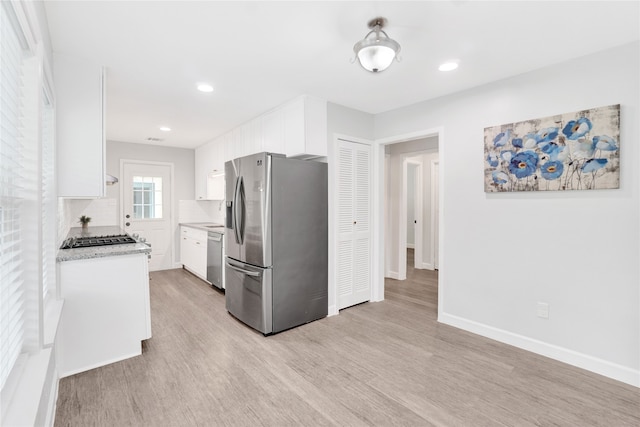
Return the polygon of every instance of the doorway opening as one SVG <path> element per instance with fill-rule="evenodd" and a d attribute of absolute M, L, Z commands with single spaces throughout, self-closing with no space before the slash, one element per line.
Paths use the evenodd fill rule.
<path fill-rule="evenodd" d="M 439 177 L 440 163 L 439 156 L 440 130 L 406 136 L 401 136 L 380 141 L 380 155 L 384 156 L 382 177 L 384 189 L 380 210 L 382 214 L 384 234 L 382 252 L 384 263 L 383 281 L 385 298 L 395 298 L 406 293 L 409 288 L 419 289 L 426 301 L 431 300 L 436 316 L 439 296 L 438 287 L 438 270 L 440 263 L 439 239 L 440 233 L 439 216 L 440 183 Z"/>

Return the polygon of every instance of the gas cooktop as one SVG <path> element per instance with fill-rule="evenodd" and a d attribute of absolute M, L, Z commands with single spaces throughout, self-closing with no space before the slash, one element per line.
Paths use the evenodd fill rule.
<path fill-rule="evenodd" d="M 61 249 L 70 249 L 91 247 L 126 244 L 134 244 L 138 242 L 127 234 L 122 234 L 120 235 L 109 235 L 85 237 L 71 237 L 65 240 L 60 248 Z"/>

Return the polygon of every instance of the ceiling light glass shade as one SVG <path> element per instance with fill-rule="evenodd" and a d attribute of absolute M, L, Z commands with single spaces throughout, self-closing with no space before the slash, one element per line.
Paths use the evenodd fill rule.
<path fill-rule="evenodd" d="M 211 92 L 213 91 L 213 87 L 211 85 L 202 83 L 204 84 L 198 84 L 197 89 L 202 92 Z"/>
<path fill-rule="evenodd" d="M 377 73 L 383 71 L 389 67 L 400 51 L 400 45 L 394 40 L 388 37 L 386 33 L 381 30 L 382 21 L 378 20 L 374 20 L 369 25 L 373 28 L 365 37 L 365 38 L 354 45 L 354 51 L 362 67 L 371 72 Z"/>
<path fill-rule="evenodd" d="M 454 70 L 458 68 L 458 64 L 455 62 L 448 62 L 440 65 L 439 68 L 440 71 L 450 71 Z"/>

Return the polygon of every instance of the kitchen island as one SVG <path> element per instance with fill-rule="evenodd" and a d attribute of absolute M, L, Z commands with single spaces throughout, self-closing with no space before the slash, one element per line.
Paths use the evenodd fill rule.
<path fill-rule="evenodd" d="M 151 338 L 148 261 L 152 248 L 144 243 L 136 242 L 125 244 L 67 249 L 59 249 L 57 256 L 61 299 L 64 298 L 64 307 L 55 346 L 58 371 L 61 378 L 142 354 L 141 341 Z M 67 237 L 94 237 L 125 234 L 120 228 L 115 227 L 92 227 L 87 230 L 77 227 L 71 229 Z"/>

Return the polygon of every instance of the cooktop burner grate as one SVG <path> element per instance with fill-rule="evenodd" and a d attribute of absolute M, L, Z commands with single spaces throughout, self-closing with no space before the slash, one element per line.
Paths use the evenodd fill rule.
<path fill-rule="evenodd" d="M 112 245 L 127 244 L 133 244 L 137 241 L 128 235 L 124 234 L 122 235 L 108 235 L 102 236 L 80 237 L 70 237 L 64 241 L 60 249 L 66 249 L 81 248 Z"/>

